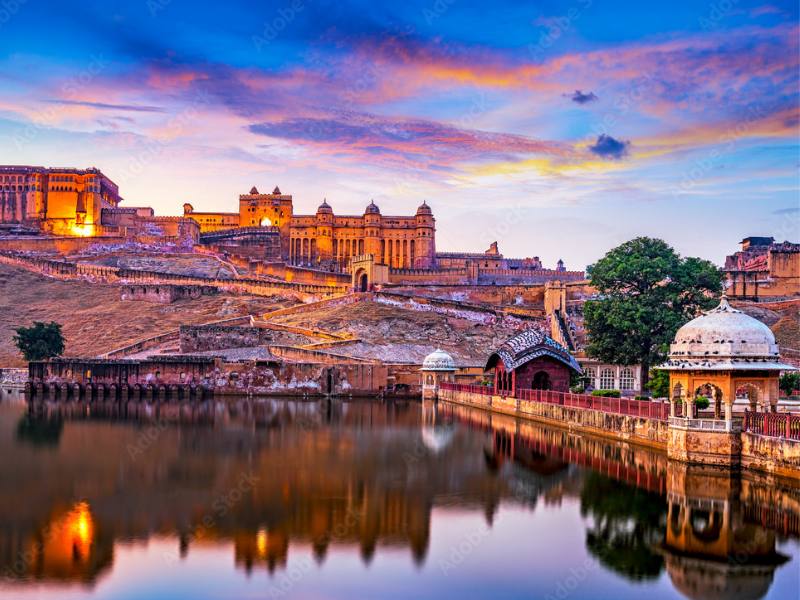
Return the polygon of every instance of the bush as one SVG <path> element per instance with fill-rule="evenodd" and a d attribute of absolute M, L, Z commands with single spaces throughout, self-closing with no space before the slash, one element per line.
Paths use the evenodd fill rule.
<path fill-rule="evenodd" d="M 697 409 L 704 410 L 708 408 L 710 404 L 709 398 L 703 395 L 695 397 L 694 404 Z"/>
<path fill-rule="evenodd" d="M 667 371 L 659 369 L 651 369 L 649 376 L 649 380 L 645 387 L 653 394 L 654 397 L 670 397 L 669 382 L 669 374 Z"/>
<path fill-rule="evenodd" d="M 13 338 L 14 343 L 23 355 L 26 361 L 40 361 L 59 356 L 64 352 L 64 339 L 61 329 L 61 325 L 55 322 L 46 323 L 42 322 L 35 322 L 32 327 L 20 327 L 15 330 L 16 334 Z"/>
<path fill-rule="evenodd" d="M 621 392 L 618 390 L 594 390 L 591 395 L 601 397 L 609 397 L 618 398 L 621 396 Z"/>
<path fill-rule="evenodd" d="M 784 373 L 780 378 L 779 389 L 788 396 L 792 394 L 793 391 L 800 389 L 800 372 L 794 372 Z"/>
<path fill-rule="evenodd" d="M 650 399 L 651 398 L 647 396 L 637 395 L 635 396 L 635 400 L 649 401 Z"/>

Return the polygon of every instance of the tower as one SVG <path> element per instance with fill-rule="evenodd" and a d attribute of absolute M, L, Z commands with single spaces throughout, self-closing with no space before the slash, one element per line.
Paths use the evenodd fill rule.
<path fill-rule="evenodd" d="M 334 217 L 332 209 L 325 198 L 322 204 L 318 207 L 316 215 L 316 235 L 315 252 L 312 251 L 312 262 L 316 264 L 323 261 L 327 261 L 333 259 L 333 221 Z"/>
<path fill-rule="evenodd" d="M 415 238 L 412 242 L 412 259 L 411 263 L 413 268 L 422 269 L 431 269 L 435 268 L 435 220 L 431 209 L 424 200 L 417 210 L 415 219 L 416 229 L 416 234 Z"/>
<path fill-rule="evenodd" d="M 365 210 L 364 217 L 364 254 L 372 255 L 379 259 L 382 257 L 381 252 L 381 241 L 382 233 L 381 229 L 382 223 L 382 218 L 379 207 L 372 200 Z"/>

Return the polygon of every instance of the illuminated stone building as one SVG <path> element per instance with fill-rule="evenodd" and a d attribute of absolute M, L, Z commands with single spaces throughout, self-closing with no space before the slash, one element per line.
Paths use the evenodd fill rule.
<path fill-rule="evenodd" d="M 0 225 L 24 225 L 57 235 L 78 235 L 82 236 L 97 235 L 99 226 L 103 209 L 116 208 L 120 201 L 118 186 L 98 169 L 47 168 L 32 166 L 0 166 Z"/>
<path fill-rule="evenodd" d="M 289 261 L 294 264 L 305 264 L 310 265 L 331 263 L 346 266 L 354 256 L 371 255 L 379 262 L 395 269 L 432 269 L 436 264 L 435 241 L 435 220 L 431 209 L 424 201 L 413 216 L 384 216 L 375 202 L 370 202 L 362 215 L 335 215 L 327 201 L 323 201 L 315 215 L 294 216 L 291 223 Z"/>

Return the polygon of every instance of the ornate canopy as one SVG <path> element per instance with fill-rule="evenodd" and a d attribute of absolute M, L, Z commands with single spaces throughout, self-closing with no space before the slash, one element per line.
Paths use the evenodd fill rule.
<path fill-rule="evenodd" d="M 564 346 L 537 329 L 530 329 L 522 332 L 505 341 L 501 346 L 490 355 L 485 368 L 486 370 L 493 369 L 500 360 L 507 371 L 512 371 L 538 357 L 545 356 L 552 358 L 562 363 L 578 373 L 582 372 L 580 365 Z"/>

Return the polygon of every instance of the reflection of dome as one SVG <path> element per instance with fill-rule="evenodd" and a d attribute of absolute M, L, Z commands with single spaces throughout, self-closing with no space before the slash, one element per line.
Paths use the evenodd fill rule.
<path fill-rule="evenodd" d="M 432 210 L 429 205 L 427 205 L 426 201 L 423 201 L 423 204 L 418 207 L 416 214 L 419 215 L 432 215 Z"/>
<path fill-rule="evenodd" d="M 452 441 L 454 434 L 454 429 L 450 427 L 435 427 L 427 425 L 422 427 L 421 434 L 423 443 L 430 451 L 437 453 L 447 447 Z"/>
<path fill-rule="evenodd" d="M 701 600 L 755 600 L 765 597 L 772 583 L 775 569 L 775 565 L 738 565 L 667 554 L 665 558 L 667 572 L 675 588 L 687 598 Z"/>
<path fill-rule="evenodd" d="M 365 210 L 365 214 L 380 214 L 380 210 L 378 206 L 373 202 L 375 201 L 371 201 L 369 205 L 367 206 Z"/>
<path fill-rule="evenodd" d="M 446 352 L 440 349 L 438 349 L 426 356 L 423 362 L 422 371 L 440 371 L 451 372 L 456 370 L 454 359 Z"/>
<path fill-rule="evenodd" d="M 324 199 L 322 204 L 318 207 L 317 214 L 323 213 L 332 214 L 333 212 L 331 206 L 327 203 L 326 199 Z"/>
<path fill-rule="evenodd" d="M 773 333 L 766 325 L 729 305 L 727 298 L 723 296 L 718 307 L 690 321 L 679 329 L 670 348 L 668 367 L 677 368 L 722 370 L 731 368 L 744 369 L 792 369 L 789 365 L 780 365 L 778 348 Z"/>

